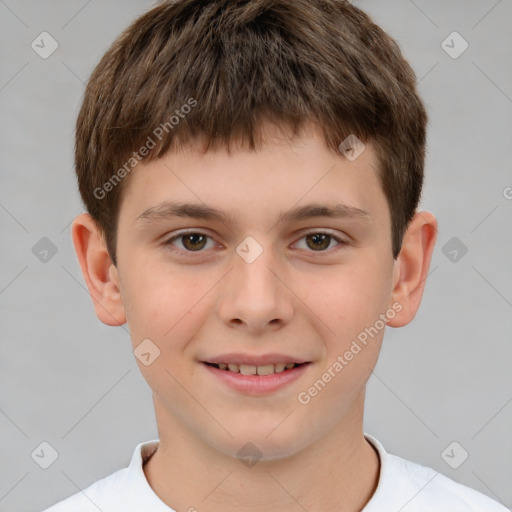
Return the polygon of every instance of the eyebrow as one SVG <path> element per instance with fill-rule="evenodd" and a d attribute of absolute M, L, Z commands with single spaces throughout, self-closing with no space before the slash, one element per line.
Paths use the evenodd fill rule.
<path fill-rule="evenodd" d="M 216 221 L 230 225 L 238 225 L 236 218 L 220 210 L 201 204 L 179 202 L 169 201 L 165 201 L 146 210 L 136 218 L 136 222 L 154 222 L 165 221 L 177 217 Z M 339 218 L 351 219 L 371 223 L 371 215 L 366 211 L 350 205 L 340 204 L 327 205 L 321 204 L 310 204 L 303 206 L 294 208 L 286 212 L 281 212 L 276 223 L 285 222 L 289 223 L 318 217 Z"/>

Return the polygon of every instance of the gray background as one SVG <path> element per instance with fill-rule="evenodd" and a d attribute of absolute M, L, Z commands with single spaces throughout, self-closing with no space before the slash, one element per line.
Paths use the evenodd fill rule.
<path fill-rule="evenodd" d="M 150 391 L 140 375 L 131 351 L 127 328 L 110 328 L 97 321 L 71 245 L 69 223 L 81 210 L 72 161 L 74 123 L 86 79 L 106 49 L 126 25 L 153 5 L 148 1 L 58 1 L 0 0 L 0 154 L 1 162 L 0 217 L 2 257 L 0 271 L 1 358 L 0 363 L 0 511 L 38 511 L 128 464 L 136 444 L 157 437 Z M 365 0 L 356 2 L 396 38 L 417 74 L 420 91 L 430 114 L 429 143 L 423 208 L 434 212 L 440 222 L 439 237 L 422 306 L 411 326 L 388 330 L 381 358 L 369 384 L 365 430 L 379 438 L 389 451 L 431 467 L 512 507 L 512 384 L 511 380 L 512 274 L 512 187 L 512 70 L 512 1 Z M 49 442 L 60 455 L 53 465 L 44 471 L 30 456 L 43 440 Z M 41 31 L 48 31 L 60 45 L 48 59 L 42 59 L 30 46 Z M 458 31 L 470 46 L 457 60 L 449 56 L 440 44 L 452 31 Z M 454 440 L 470 454 L 458 469 L 452 469 L 440 454 Z M 31 250 L 43 237 L 49 238 L 58 251 L 44 263 Z M 443 248 L 452 237 L 457 237 L 457 262 L 450 246 Z M 463 449 L 456 445 L 450 461 L 459 461 Z M 469 249 L 461 259 L 461 243 Z"/>

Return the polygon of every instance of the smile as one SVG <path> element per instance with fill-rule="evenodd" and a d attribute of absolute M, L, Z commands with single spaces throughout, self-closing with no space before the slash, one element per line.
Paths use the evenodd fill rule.
<path fill-rule="evenodd" d="M 216 381 L 236 392 L 244 395 L 255 396 L 262 396 L 271 394 L 285 388 L 293 382 L 301 377 L 312 362 L 291 362 L 287 363 L 283 362 L 277 362 L 273 364 L 263 360 L 264 364 L 246 364 L 250 362 L 246 360 L 244 363 L 226 362 L 209 362 L 203 361 L 203 366 Z M 232 360 L 237 361 L 233 356 Z"/>
<path fill-rule="evenodd" d="M 291 362 L 292 363 L 281 363 L 261 365 L 258 366 L 254 365 L 230 363 L 205 363 L 205 364 L 218 368 L 218 369 L 234 373 L 239 373 L 243 375 L 252 375 L 265 376 L 283 372 L 289 370 L 301 365 L 300 364 Z"/>

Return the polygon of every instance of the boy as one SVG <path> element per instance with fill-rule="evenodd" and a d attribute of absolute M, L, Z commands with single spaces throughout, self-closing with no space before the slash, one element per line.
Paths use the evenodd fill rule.
<path fill-rule="evenodd" d="M 415 87 L 415 76 L 395 42 L 358 9 L 341 0 L 178 0 L 160 4 L 138 19 L 118 38 L 91 75 L 77 122 L 75 159 L 80 192 L 88 211 L 75 219 L 72 230 L 76 252 L 99 319 L 112 327 L 128 323 L 137 364 L 153 392 L 159 439 L 137 445 L 130 465 L 49 509 L 53 511 L 294 511 L 392 512 L 405 511 L 505 511 L 500 504 L 431 470 L 388 454 L 376 439 L 362 432 L 365 385 L 377 361 L 385 326 L 399 327 L 410 323 L 419 307 L 436 238 L 437 221 L 430 212 L 416 212 L 422 189 L 427 116 Z"/>

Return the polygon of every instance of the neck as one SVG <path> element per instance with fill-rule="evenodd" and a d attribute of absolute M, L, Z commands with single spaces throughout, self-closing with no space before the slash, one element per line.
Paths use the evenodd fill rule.
<path fill-rule="evenodd" d="M 284 459 L 257 462 L 254 466 L 248 467 L 239 460 L 221 453 L 182 427 L 179 423 L 165 415 L 163 406 L 155 398 L 155 405 L 160 433 L 160 443 L 157 451 L 143 468 L 149 484 L 162 501 L 175 510 L 187 510 L 201 512 L 242 512 L 258 510 L 269 512 L 283 512 L 304 509 L 310 512 L 360 512 L 374 493 L 378 482 L 380 466 L 376 451 L 363 436 L 362 421 L 362 407 L 358 408 L 359 413 L 336 426 L 318 441 L 295 454 Z"/>

